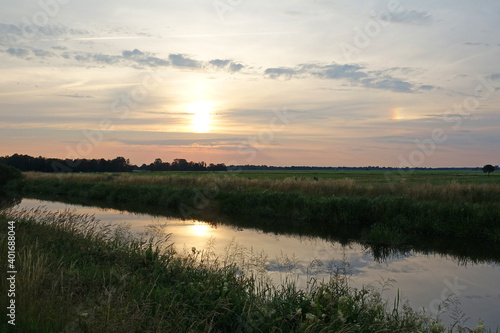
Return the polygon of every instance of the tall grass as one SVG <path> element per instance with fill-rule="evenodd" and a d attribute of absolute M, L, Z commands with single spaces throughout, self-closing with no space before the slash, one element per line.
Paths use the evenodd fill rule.
<path fill-rule="evenodd" d="M 312 283 L 308 291 L 299 290 L 292 284 L 277 286 L 266 284 L 257 285 L 254 275 L 237 274 L 239 268 L 228 260 L 224 263 L 208 255 L 200 261 L 200 252 L 193 249 L 189 254 L 181 255 L 168 246 L 168 239 L 136 240 L 125 231 L 102 225 L 89 216 L 78 216 L 69 212 L 52 213 L 39 211 L 0 212 L 0 224 L 5 225 L 8 220 L 16 220 L 19 278 L 17 285 L 17 331 L 25 332 L 292 332 L 452 332 L 441 323 L 413 310 L 398 299 L 394 303 L 385 301 L 378 291 L 369 288 L 357 289 L 350 287 L 345 274 L 334 274 L 328 283 Z M 1 255 L 6 258 L 6 228 L 2 228 Z M 1 279 L 1 289 L 6 290 L 6 280 Z M 4 331 L 8 326 L 3 320 L 0 325 Z M 480 326 L 472 332 L 485 332 Z"/>
<path fill-rule="evenodd" d="M 235 191 L 245 189 L 258 189 L 282 192 L 300 192 L 306 194 L 318 196 L 362 196 L 366 197 L 389 196 L 400 196 L 407 197 L 417 200 L 434 200 L 450 202 L 456 201 L 481 202 L 500 202 L 500 183 L 480 183 L 468 182 L 464 183 L 454 180 L 437 183 L 430 182 L 434 178 L 429 178 L 422 182 L 408 181 L 404 182 L 376 181 L 370 182 L 365 180 L 361 181 L 351 178 L 330 179 L 326 178 L 321 178 L 316 181 L 312 178 L 294 177 L 282 178 L 251 178 L 239 177 L 223 174 L 209 174 L 205 176 L 170 174 L 146 176 L 128 173 L 120 174 L 80 174 L 76 173 L 58 174 L 26 172 L 25 176 L 28 181 L 49 180 L 54 180 L 87 183 L 102 183 L 118 185 L 156 185 L 180 187 L 216 188 L 223 191 Z"/>

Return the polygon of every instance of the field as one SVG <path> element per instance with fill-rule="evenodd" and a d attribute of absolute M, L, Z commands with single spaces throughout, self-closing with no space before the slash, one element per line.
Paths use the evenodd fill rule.
<path fill-rule="evenodd" d="M 26 178 L 33 181 L 44 180 L 52 180 L 117 184 L 124 185 L 149 185 L 194 186 L 198 187 L 211 186 L 226 190 L 245 189 L 255 188 L 283 192 L 293 191 L 322 196 L 343 195 L 372 197 L 383 195 L 406 196 L 422 200 L 429 200 L 496 201 L 500 192 L 500 174 L 493 174 L 487 177 L 484 173 L 477 171 L 333 171 L 314 172 L 302 171 L 298 172 L 276 171 L 234 171 L 213 173 L 207 172 L 164 172 L 84 174 L 53 174 L 29 172 L 25 173 Z"/>
<path fill-rule="evenodd" d="M 301 178 L 312 179 L 316 177 L 320 180 L 329 180 L 352 179 L 358 182 L 375 184 L 380 183 L 385 183 L 389 181 L 429 182 L 435 184 L 439 184 L 453 181 L 461 183 L 500 183 L 500 174 L 491 173 L 489 177 L 480 170 L 475 171 L 465 170 L 365 170 L 359 169 L 359 170 L 295 171 L 261 171 L 239 170 L 212 173 L 208 172 L 143 172 L 133 173 L 133 175 L 151 177 L 167 175 L 172 176 L 211 177 L 215 174 L 223 174 L 229 177 L 260 179 L 274 179 Z"/>

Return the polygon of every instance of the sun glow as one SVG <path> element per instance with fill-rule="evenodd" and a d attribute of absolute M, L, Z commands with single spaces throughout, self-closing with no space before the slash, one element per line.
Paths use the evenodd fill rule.
<path fill-rule="evenodd" d="M 209 225 L 207 223 L 199 222 L 194 222 L 193 226 L 192 224 L 191 227 L 191 231 L 194 235 L 199 236 L 203 236 L 207 235 L 210 229 Z"/>
<path fill-rule="evenodd" d="M 192 115 L 192 131 L 199 133 L 206 133 L 211 130 L 212 114 L 213 102 L 200 101 L 189 105 L 187 108 L 188 112 Z"/>
<path fill-rule="evenodd" d="M 401 108 L 394 108 L 390 111 L 392 111 L 392 120 L 401 120 L 403 118 L 401 110 Z"/>

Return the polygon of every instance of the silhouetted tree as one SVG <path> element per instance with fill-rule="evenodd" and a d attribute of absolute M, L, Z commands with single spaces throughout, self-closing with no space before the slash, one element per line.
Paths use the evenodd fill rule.
<path fill-rule="evenodd" d="M 186 159 L 174 159 L 174 160 L 171 165 L 171 170 L 176 171 L 189 171 L 190 169 L 190 163 L 188 163 Z M 191 163 L 192 165 L 192 162 Z"/>
<path fill-rule="evenodd" d="M 225 164 L 224 163 L 218 164 L 214 165 L 216 164 L 211 163 L 208 167 L 207 170 L 210 171 L 227 171 L 227 168 Z"/>
<path fill-rule="evenodd" d="M 495 171 L 495 167 L 493 165 L 489 164 L 487 165 L 485 165 L 482 170 L 483 170 L 483 172 L 488 174 L 488 177 L 490 173 Z"/>
<path fill-rule="evenodd" d="M 171 164 L 167 162 L 163 162 L 161 158 L 156 158 L 152 164 L 143 164 L 140 168 L 135 165 L 131 165 L 129 160 L 122 157 L 118 157 L 112 160 L 100 159 L 62 159 L 38 157 L 34 157 L 27 155 L 13 154 L 15 155 L 0 157 L 0 163 L 13 167 L 22 171 L 57 172 L 129 172 L 133 170 L 166 171 L 205 171 L 209 170 L 216 171 L 227 171 L 227 167 L 223 164 L 211 164 L 208 166 L 204 161 L 196 162 L 191 161 L 189 162 L 185 159 L 175 159 Z"/>

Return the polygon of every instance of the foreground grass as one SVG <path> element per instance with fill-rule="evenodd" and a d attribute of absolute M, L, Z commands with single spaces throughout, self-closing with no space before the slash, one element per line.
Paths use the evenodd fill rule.
<path fill-rule="evenodd" d="M 141 241 L 132 238 L 124 230 L 102 225 L 90 216 L 75 215 L 69 212 L 54 213 L 42 211 L 20 212 L 0 212 L 1 237 L 1 257 L 6 257 L 6 225 L 9 220 L 16 220 L 16 264 L 18 275 L 16 294 L 17 310 L 16 329 L 21 332 L 420 332 L 452 332 L 442 324 L 412 309 L 398 300 L 388 304 L 376 290 L 351 288 L 345 275 L 335 274 L 328 283 L 311 284 L 308 291 L 297 290 L 294 285 L 274 286 L 258 283 L 255 278 L 238 272 L 237 267 L 231 264 L 222 265 L 217 259 L 201 256 L 195 249 L 190 255 L 179 255 L 171 248 L 153 240 Z M 455 324 L 454 331 L 470 331 Z M 1 289 L 6 290 L 6 279 L 1 279 Z M 480 324 L 473 332 L 486 332 Z M 2 331 L 8 331 L 7 323 L 2 320 Z"/>
<path fill-rule="evenodd" d="M 74 174 L 60 175 L 28 173 L 25 181 L 19 184 L 17 191 L 23 195 L 48 199 L 68 198 L 92 204 L 98 203 L 131 210 L 147 207 L 152 210 L 175 213 L 185 218 L 225 215 L 231 217 L 253 219 L 255 227 L 268 230 L 308 228 L 337 239 L 354 240 L 377 246 L 395 246 L 403 244 L 418 244 L 420 239 L 450 239 L 464 241 L 480 241 L 490 244 L 496 249 L 500 243 L 500 184 L 448 183 L 439 184 L 410 182 L 394 184 L 390 183 L 359 184 L 352 179 L 314 180 L 297 181 L 293 178 L 279 179 L 250 179 L 238 177 L 200 177 L 175 175 L 171 176 L 139 176 L 128 174 Z"/>

